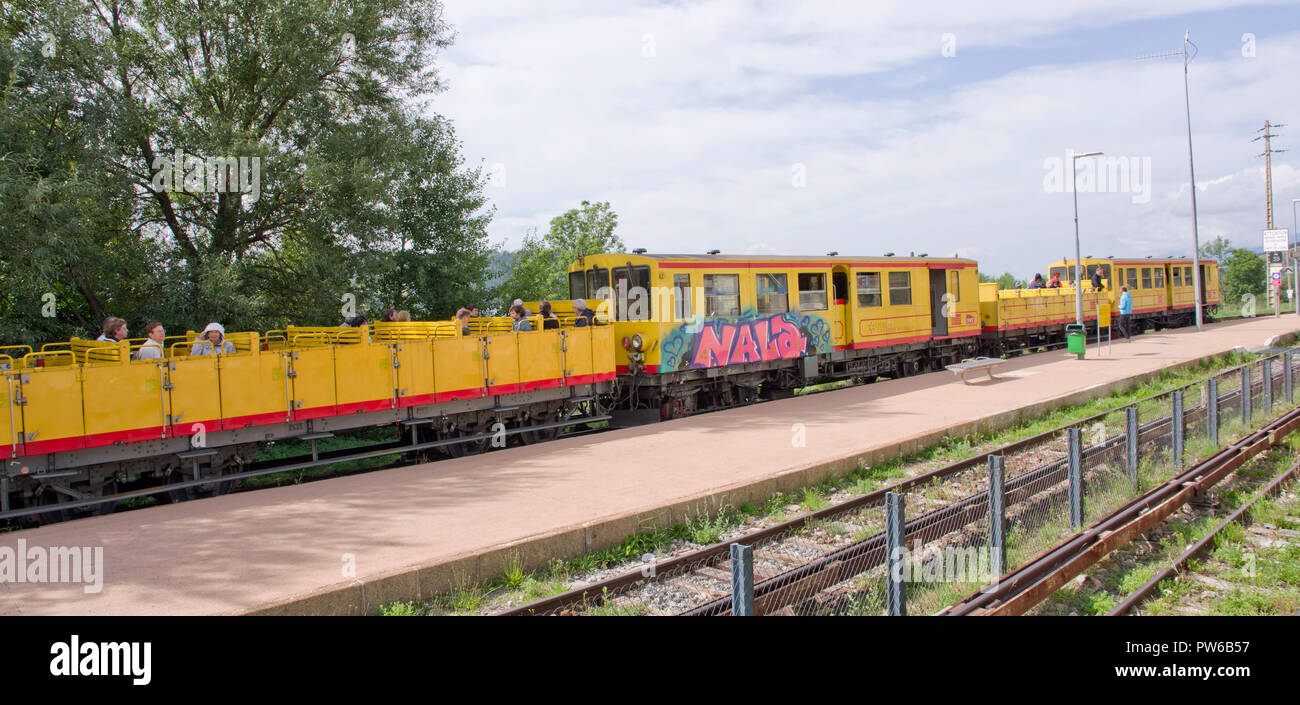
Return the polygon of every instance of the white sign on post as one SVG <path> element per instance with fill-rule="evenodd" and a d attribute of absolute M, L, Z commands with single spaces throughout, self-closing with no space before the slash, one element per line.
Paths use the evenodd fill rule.
<path fill-rule="evenodd" d="M 1288 232 L 1285 228 L 1278 230 L 1268 230 L 1264 231 L 1263 240 L 1263 247 L 1264 251 L 1284 251 L 1288 250 Z"/>

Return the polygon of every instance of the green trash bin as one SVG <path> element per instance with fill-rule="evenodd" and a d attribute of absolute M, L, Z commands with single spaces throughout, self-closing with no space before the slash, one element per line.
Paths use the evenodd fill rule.
<path fill-rule="evenodd" d="M 1084 359 L 1086 347 L 1086 341 L 1085 326 L 1080 324 L 1068 324 L 1066 327 L 1067 349 L 1070 353 L 1079 355 L 1079 359 Z"/>

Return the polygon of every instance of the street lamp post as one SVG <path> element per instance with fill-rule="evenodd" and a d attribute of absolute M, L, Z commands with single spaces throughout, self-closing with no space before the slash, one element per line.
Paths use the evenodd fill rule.
<path fill-rule="evenodd" d="M 1074 199 L 1074 214 L 1076 258 L 1074 263 L 1075 277 L 1074 285 L 1076 294 L 1076 324 L 1083 325 L 1082 294 L 1082 270 L 1079 235 L 1076 180 L 1077 160 L 1078 158 L 1102 155 L 1102 151 L 1092 152 L 1072 155 L 1072 191 Z"/>
<path fill-rule="evenodd" d="M 1300 203 L 1300 199 L 1292 199 L 1293 211 L 1293 224 L 1292 233 L 1288 235 L 1288 256 L 1292 270 L 1292 279 L 1293 285 L 1291 289 L 1291 294 L 1295 308 L 1295 313 L 1300 316 L 1300 305 L 1295 302 L 1296 295 L 1300 293 L 1300 286 L 1297 285 L 1300 281 L 1297 274 L 1297 269 L 1300 269 L 1297 265 L 1291 240 L 1293 234 L 1300 242 L 1300 233 L 1296 233 L 1296 204 Z"/>

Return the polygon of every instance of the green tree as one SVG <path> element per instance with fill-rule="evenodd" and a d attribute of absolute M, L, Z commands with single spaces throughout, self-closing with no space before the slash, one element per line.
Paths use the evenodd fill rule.
<path fill-rule="evenodd" d="M 1258 297 L 1265 295 L 1267 268 L 1265 262 L 1258 254 L 1245 249 L 1233 249 L 1228 256 L 1220 274 L 1225 304 L 1232 305 L 1239 303 L 1243 294 L 1252 294 Z"/>
<path fill-rule="evenodd" d="M 1015 289 L 1022 288 L 1027 284 L 1024 281 L 1016 278 L 1009 272 L 1005 272 L 996 279 L 999 289 Z"/>
<path fill-rule="evenodd" d="M 1207 258 L 1222 262 L 1232 250 L 1230 241 L 1222 236 L 1219 236 L 1214 239 L 1201 246 L 1201 256 Z"/>
<path fill-rule="evenodd" d="M 541 237 L 534 231 L 526 234 L 521 248 L 514 256 L 511 273 L 502 288 L 501 297 L 507 304 L 516 297 L 526 300 L 557 299 L 568 299 L 567 268 L 583 256 L 621 251 L 626 246 L 614 232 L 617 226 L 617 215 L 607 202 L 591 203 L 584 200 L 580 206 L 552 219 L 547 233 Z"/>
<path fill-rule="evenodd" d="M 360 312 L 373 316 L 384 306 L 409 308 L 418 316 L 445 315 L 481 292 L 487 270 L 486 209 L 482 173 L 464 166 L 452 126 L 427 110 L 427 101 L 441 88 L 433 58 L 452 39 L 437 0 L 248 0 L 237 5 L 186 0 L 64 0 L 7 0 L 0 14 L 0 232 L 0 340 L 31 342 L 89 331 L 107 314 L 123 316 L 138 330 L 145 318 L 158 318 L 175 331 L 220 319 L 231 329 L 280 327 L 286 323 L 338 323 L 342 296 L 354 294 Z M 59 302 L 54 317 L 39 305 L 49 294 Z"/>

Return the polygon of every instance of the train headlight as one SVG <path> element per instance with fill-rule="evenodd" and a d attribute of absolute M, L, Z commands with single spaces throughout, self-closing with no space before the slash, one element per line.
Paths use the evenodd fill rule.
<path fill-rule="evenodd" d="M 631 349 L 638 352 L 643 349 L 644 341 L 640 334 L 636 334 L 632 336 L 630 343 Z"/>

